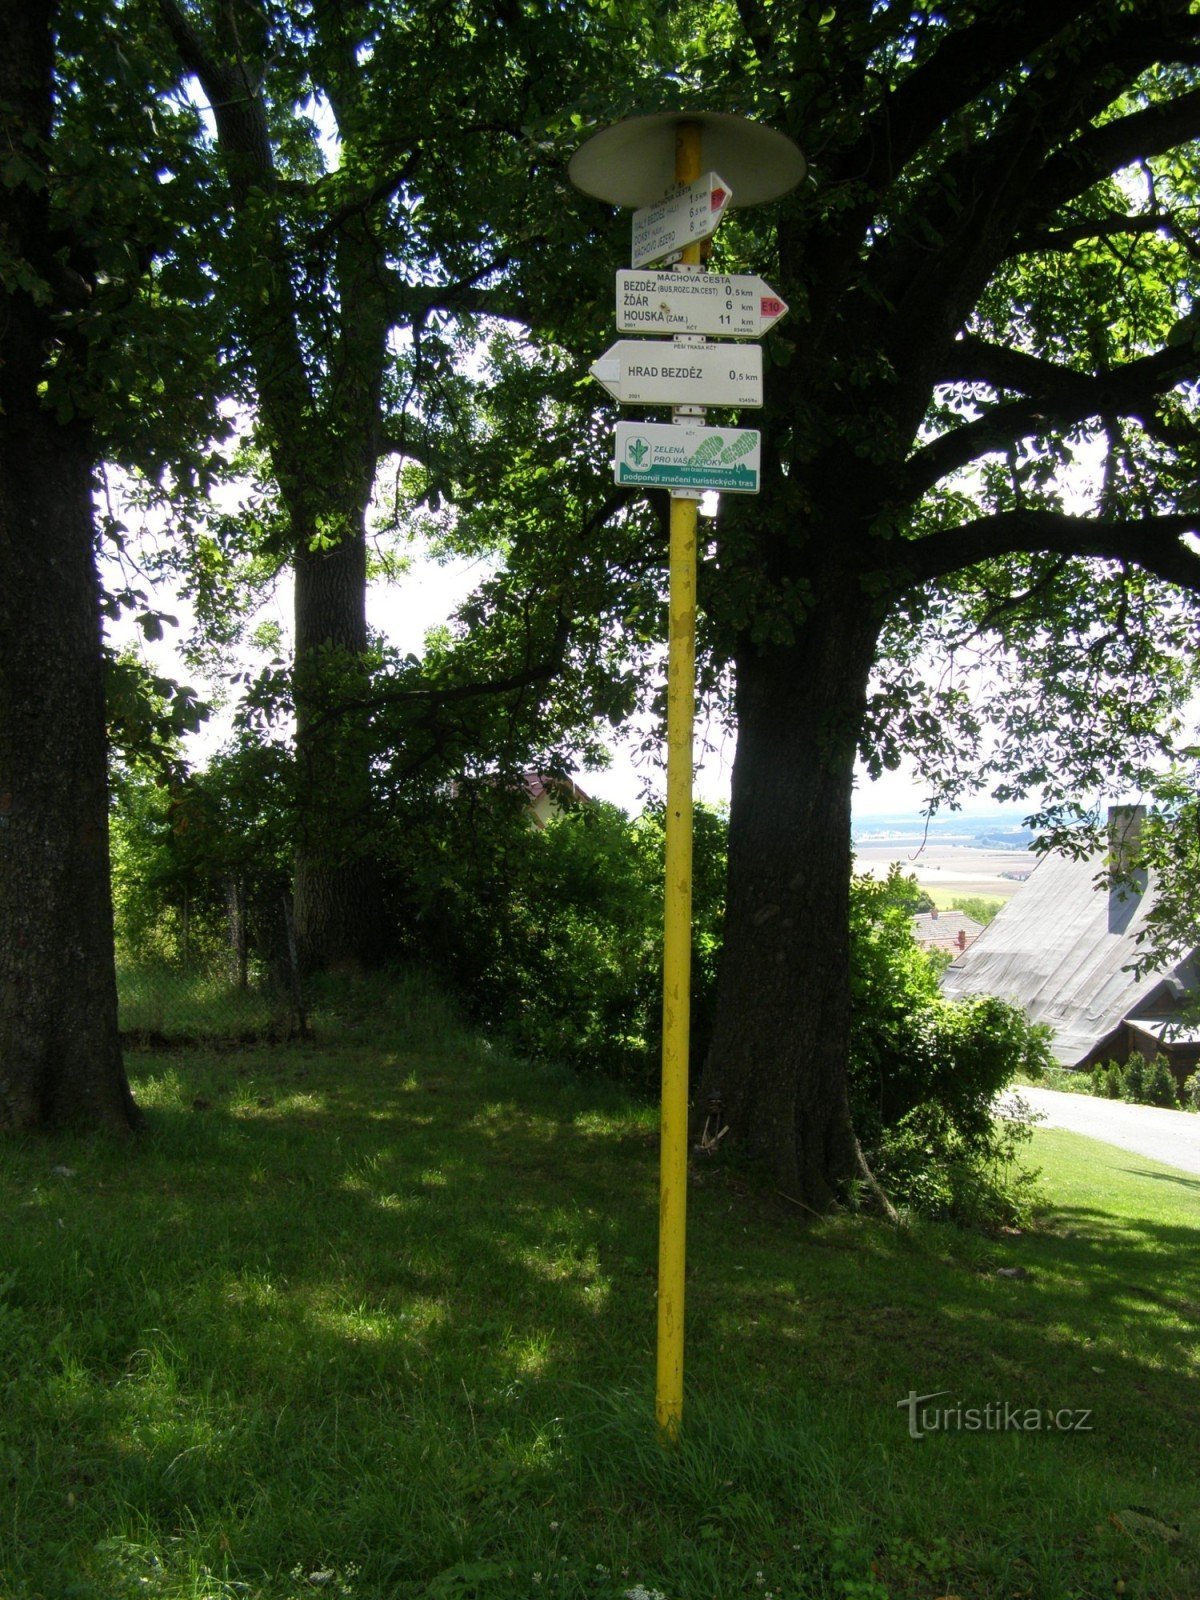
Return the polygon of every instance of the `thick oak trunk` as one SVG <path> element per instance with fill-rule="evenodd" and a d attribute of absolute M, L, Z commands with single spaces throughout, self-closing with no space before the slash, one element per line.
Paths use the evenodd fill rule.
<path fill-rule="evenodd" d="M 65 1123 L 127 1131 L 135 1117 L 119 1048 L 108 845 L 105 732 L 98 583 L 91 548 L 90 464 L 86 447 L 35 413 L 18 429 L 7 418 L 0 456 L 0 1127 L 22 1128 Z"/>
<path fill-rule="evenodd" d="M 731 801 L 725 942 L 718 984 L 717 1019 L 701 1092 L 705 1103 L 720 1099 L 720 1118 L 734 1139 L 769 1161 L 780 1190 L 814 1210 L 828 1209 L 863 1168 L 848 1107 L 850 815 L 855 751 L 878 629 L 853 584 L 849 593 L 823 602 L 809 615 L 795 644 L 746 654 L 738 661 L 738 740 Z"/>
<path fill-rule="evenodd" d="M 55 334 L 51 308 L 20 291 L 0 299 L 0 1129 L 18 1130 L 65 1123 L 128 1132 L 135 1116 L 119 1050 L 107 825 L 106 736 L 98 581 L 92 547 L 91 466 L 89 430 L 77 421 L 59 422 L 38 396 Z M 45 137 L 49 122 L 53 7 L 35 4 L 6 8 L 8 27 L 0 79 L 6 148 L 27 149 L 26 132 Z M 0 243 L 37 270 L 54 271 L 43 189 L 23 186 L 5 191 L 0 204 Z"/>
<path fill-rule="evenodd" d="M 304 540 L 298 542 L 295 569 L 297 758 L 300 829 L 296 853 L 295 920 L 301 967 L 307 971 L 376 964 L 386 951 L 378 870 L 367 854 L 371 818 L 370 753 L 357 717 L 337 709 L 365 688 L 363 666 L 366 649 L 366 547 L 362 532 L 355 530 L 330 549 L 313 551 Z"/>

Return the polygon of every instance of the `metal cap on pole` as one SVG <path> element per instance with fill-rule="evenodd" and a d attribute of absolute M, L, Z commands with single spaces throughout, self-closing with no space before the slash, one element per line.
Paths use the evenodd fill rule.
<path fill-rule="evenodd" d="M 615 206 L 633 208 L 657 202 L 679 180 L 676 167 L 676 132 L 682 123 L 699 128 L 705 163 L 721 174 L 733 190 L 733 207 L 754 207 L 780 198 L 801 183 L 806 171 L 805 158 L 793 141 L 784 134 L 743 117 L 725 113 L 677 111 L 629 117 L 600 130 L 576 151 L 568 163 L 568 178 L 582 192 Z"/>

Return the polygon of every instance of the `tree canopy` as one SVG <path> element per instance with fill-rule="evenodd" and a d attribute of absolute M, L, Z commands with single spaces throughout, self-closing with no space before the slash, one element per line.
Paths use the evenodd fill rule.
<path fill-rule="evenodd" d="M 660 508 L 605 481 L 610 411 L 584 373 L 605 339 L 612 271 L 624 262 L 624 223 L 569 190 L 565 161 L 592 128 L 621 114 L 702 107 L 754 116 L 791 135 L 807 153 L 809 178 L 780 205 L 734 215 L 714 241 L 712 264 L 769 277 L 793 311 L 767 338 L 763 494 L 724 504 L 705 532 L 700 589 L 703 675 L 737 727 L 723 964 L 706 1086 L 737 1137 L 767 1156 L 787 1192 L 820 1207 L 861 1169 L 847 1103 L 849 812 L 856 752 L 876 771 L 912 752 L 944 801 L 985 780 L 1063 829 L 1103 777 L 1143 783 L 1186 754 L 1198 582 L 1195 393 L 1200 23 L 1185 0 L 982 0 L 966 6 L 744 0 L 672 5 L 267 5 L 232 0 L 79 0 L 59 30 L 57 194 L 93 240 L 96 292 L 74 316 L 99 353 L 83 401 L 50 388 L 50 403 L 88 406 L 108 452 L 178 496 L 219 471 L 211 448 L 235 417 L 260 493 L 242 515 L 180 517 L 191 585 L 215 617 L 235 573 L 292 565 L 297 580 L 296 658 L 285 680 L 259 686 L 264 709 L 282 692 L 297 715 L 298 900 L 314 960 L 370 949 L 371 827 L 390 786 L 543 748 L 586 749 L 597 719 L 621 720 L 645 689 L 661 629 L 664 547 Z M 368 641 L 363 604 L 370 522 L 494 555 L 494 573 L 424 663 L 386 657 Z"/>
<path fill-rule="evenodd" d="M 738 727 L 724 975 L 710 1077 L 784 1180 L 812 1203 L 856 1163 L 839 1085 L 846 1011 L 841 930 L 853 745 L 884 765 L 913 744 L 933 771 L 955 779 L 991 708 L 999 715 L 998 763 L 1011 793 L 1067 802 L 1103 774 L 1144 772 L 1188 693 L 1199 559 L 1192 543 L 1189 458 L 1197 351 L 1192 332 L 1196 20 L 1182 4 L 839 8 L 829 12 L 738 6 L 741 42 L 779 94 L 778 120 L 810 149 L 812 186 L 783 209 L 776 235 L 782 292 L 801 311 L 776 370 L 767 416 L 776 480 L 758 505 L 731 507 L 715 558 L 730 574 L 720 593 L 754 598 L 722 619 L 737 674 Z M 1095 461 L 1096 486 L 1070 487 L 1060 470 L 1072 456 Z M 924 685 L 914 672 L 930 644 L 942 644 L 941 679 Z M 986 670 L 978 689 L 960 673 L 973 647 Z"/>

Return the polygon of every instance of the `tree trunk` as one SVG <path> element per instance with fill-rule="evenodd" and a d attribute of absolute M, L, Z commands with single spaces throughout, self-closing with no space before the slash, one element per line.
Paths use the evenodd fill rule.
<path fill-rule="evenodd" d="M 229 56 L 213 50 L 213 34 L 197 26 L 177 0 L 162 0 L 162 13 L 185 68 L 198 76 L 212 105 L 232 203 L 235 247 L 230 284 L 248 330 L 261 416 L 267 425 L 272 465 L 291 521 L 295 582 L 295 693 L 299 827 L 295 863 L 294 918 L 301 965 L 305 970 L 376 963 L 384 952 L 379 873 L 366 858 L 365 835 L 370 819 L 370 751 L 337 704 L 364 679 L 366 558 L 364 517 L 374 478 L 380 390 L 389 328 L 385 282 L 391 273 L 374 230 L 365 220 L 355 236 L 350 213 L 336 230 L 336 263 L 328 298 L 340 301 L 343 322 L 334 368 L 334 393 L 319 401 L 306 372 L 304 324 L 289 263 L 290 244 L 278 215 L 260 200 L 277 192 L 276 152 L 260 77 L 269 72 L 235 34 L 224 37 Z"/>
<path fill-rule="evenodd" d="M 229 937 L 231 978 L 240 990 L 248 987 L 248 944 L 246 918 L 245 881 L 234 874 L 226 878 L 226 903 Z"/>
<path fill-rule="evenodd" d="M 383 956 L 385 944 L 379 874 L 365 851 L 371 819 L 370 752 L 358 717 L 337 712 L 339 702 L 352 698 L 365 687 L 366 617 L 366 550 L 360 524 L 329 549 L 312 551 L 307 540 L 298 540 L 295 569 L 297 759 L 300 830 L 296 851 L 295 920 L 300 963 L 303 971 L 376 964 Z"/>
<path fill-rule="evenodd" d="M 98 581 L 92 545 L 90 432 L 79 420 L 60 422 L 38 397 L 54 335 L 53 307 L 17 290 L 0 300 L 0 1129 L 18 1130 L 65 1123 L 128 1133 L 136 1116 L 119 1049 L 107 821 L 106 732 Z M 24 136 L 46 137 L 50 124 L 53 6 L 32 3 L 5 7 L 6 43 L 0 66 L 5 149 L 34 150 Z M 49 273 L 54 260 L 44 188 L 21 186 L 3 192 L 0 240 L 17 258 Z"/>
<path fill-rule="evenodd" d="M 724 950 L 719 974 L 715 1030 L 703 1081 L 703 1101 L 720 1100 L 720 1117 L 734 1139 L 768 1160 L 780 1190 L 813 1210 L 824 1211 L 843 1194 L 848 1181 L 865 1171 L 851 1123 L 847 1086 L 850 1004 L 849 963 L 852 768 L 879 626 L 852 580 L 844 593 L 823 601 L 809 614 L 794 645 L 744 654 L 737 663 L 738 742 L 733 774 Z"/>

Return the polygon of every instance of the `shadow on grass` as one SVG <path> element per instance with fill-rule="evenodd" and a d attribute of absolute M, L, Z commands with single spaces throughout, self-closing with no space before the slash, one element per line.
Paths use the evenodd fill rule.
<path fill-rule="evenodd" d="M 1176 1173 L 1143 1169 L 1125 1168 L 1121 1169 L 1133 1176 L 1173 1184 L 1190 1189 L 1200 1191 L 1200 1178 L 1189 1177 Z"/>
<path fill-rule="evenodd" d="M 387 1364 L 387 1352 L 420 1350 L 444 1372 L 467 1366 L 484 1383 L 580 1378 L 629 1384 L 643 1376 L 653 1334 L 656 1179 L 654 1140 L 643 1125 L 591 1110 L 589 1088 L 490 1077 L 486 1067 L 450 1062 L 421 1066 L 401 1051 L 371 1073 L 316 1051 L 257 1055 L 250 1062 L 172 1062 L 184 1102 L 195 1094 L 207 1110 L 152 1109 L 138 1181 L 124 1194 L 118 1231 L 140 1218 L 139 1252 L 165 1261 L 176 1319 L 192 1311 L 248 1356 L 269 1349 L 289 1325 L 309 1350 L 344 1350 L 353 1367 Z M 931 1230 L 913 1240 L 856 1222 L 800 1228 L 792 1214 L 719 1168 L 704 1168 L 693 1191 L 690 1278 L 695 1287 L 688 1371 L 699 1385 L 717 1376 L 732 1344 L 763 1346 L 762 1389 L 795 1393 L 816 1375 L 835 1389 L 875 1372 L 891 1387 L 903 1371 L 920 1387 L 989 1380 L 1111 1388 L 1115 1361 L 1130 1381 L 1194 1397 L 1195 1229 L 1112 1216 L 1097 1209 L 1059 1208 L 1058 1231 L 995 1244 Z M 997 1280 L 995 1268 L 1024 1265 L 1028 1281 Z M 882 1271 L 861 1272 L 871 1254 Z M 1109 1365 L 1096 1375 L 1098 1349 Z"/>
<path fill-rule="evenodd" d="M 217 1544 L 222 1527 L 238 1525 L 240 1558 L 251 1568 L 278 1569 L 281 1523 L 303 1559 L 322 1565 L 331 1525 L 353 1514 L 355 1547 L 374 1538 L 405 1582 L 463 1559 L 469 1508 L 552 1491 L 564 1395 L 584 1385 L 628 1385 L 646 1338 L 630 1349 L 629 1324 L 652 1327 L 654 1194 L 641 1183 L 623 1185 L 618 1204 L 605 1169 L 626 1138 L 631 1162 L 644 1156 L 645 1135 L 593 1110 L 596 1097 L 578 1093 L 564 1113 L 561 1091 L 545 1085 L 542 1105 L 521 1110 L 477 1062 L 435 1061 L 418 1081 L 408 1055 L 395 1051 L 390 1065 L 311 1052 L 146 1062 L 147 1128 L 132 1159 L 103 1145 L 28 1143 L 0 1154 L 0 1207 L 21 1222 L 6 1263 L 10 1378 L 24 1374 L 26 1399 L 0 1431 L 20 1466 L 23 1512 L 9 1521 L 44 1547 L 41 1587 L 108 1595 L 156 1575 L 140 1563 L 132 1523 L 168 1530 L 203 1507 Z M 54 1528 L 70 1495 L 71 1528 L 50 1540 L 32 1530 Z M 27 1570 L 17 1592 L 38 1590 Z"/>
<path fill-rule="evenodd" d="M 573 1372 L 586 1345 L 592 1373 L 614 1298 L 649 1301 L 654 1194 L 645 1173 L 614 1202 L 612 1161 L 623 1135 L 592 1131 L 569 1119 L 493 1097 L 485 1073 L 432 1067 L 418 1087 L 403 1056 L 367 1084 L 338 1075 L 338 1064 L 289 1052 L 241 1063 L 173 1059 L 165 1068 L 175 1093 L 200 1109 L 150 1106 L 139 1153 L 126 1169 L 103 1150 L 77 1154 L 79 1173 L 30 1219 L 29 1249 L 69 1252 L 71 1285 L 119 1301 L 152 1289 L 155 1325 L 181 1328 L 257 1362 L 290 1325 L 309 1366 L 312 1356 L 420 1346 L 450 1371 L 452 1350 L 476 1375 L 501 1382 L 522 1368 Z M 114 1270 L 113 1251 L 138 1267 L 126 1278 Z M 628 1152 L 635 1161 L 645 1156 L 645 1137 L 637 1131 Z M 632 1214 L 640 1214 L 637 1242 L 622 1242 Z M 543 1347 L 536 1360 L 521 1348 L 523 1339 Z"/>
<path fill-rule="evenodd" d="M 71 1526 L 44 1546 L 45 1571 L 83 1570 L 97 1595 L 124 1594 L 109 1571 L 118 1555 L 138 1580 L 137 1531 L 204 1524 L 191 1549 L 219 1564 L 222 1538 L 235 1540 L 241 1570 L 280 1574 L 292 1563 L 371 1553 L 373 1593 L 424 1593 L 431 1576 L 493 1547 L 523 1560 L 571 1483 L 593 1522 L 715 1529 L 706 1560 L 735 1547 L 788 1552 L 832 1505 L 849 1521 L 888 1504 L 901 1532 L 933 1500 L 970 1554 L 994 1524 L 1025 1547 L 1062 1522 L 1064 1549 L 1125 1502 L 1106 1501 L 1144 1468 L 1141 1496 L 1177 1494 L 1198 1424 L 1194 1229 L 1080 1207 L 1059 1208 L 1054 1231 L 1001 1241 L 845 1219 L 808 1226 L 733 1165 L 707 1164 L 695 1172 L 690 1225 L 688 1401 L 698 1445 L 672 1469 L 649 1447 L 656 1241 L 656 1140 L 647 1119 L 603 1086 L 519 1071 L 480 1052 L 376 1043 L 365 1029 L 360 1044 L 142 1062 L 148 1129 L 133 1159 L 101 1146 L 29 1145 L 0 1154 L 0 1207 L 11 1215 L 10 1352 L 27 1385 L 8 1421 L 29 1489 L 15 1527 L 54 1528 L 70 1493 Z M 967 1405 L 992 1399 L 1093 1409 L 1097 1430 L 1085 1439 L 907 1438 L 902 1396 L 946 1388 Z M 726 1564 L 674 1594 L 732 1592 L 744 1584 Z M 828 1528 L 809 1564 L 835 1587 Z M 947 1592 L 943 1573 L 896 1595 Z M 605 1422 L 613 1395 L 632 1395 L 632 1408 Z M 996 1278 L 1003 1265 L 1025 1266 L 1025 1280 Z M 1010 1592 L 984 1578 L 963 1593 Z M 1047 1504 L 1061 1478 L 1075 1499 Z M 756 1485 L 739 1511 L 733 1482 Z M 874 1545 L 859 1553 L 866 1583 Z"/>

